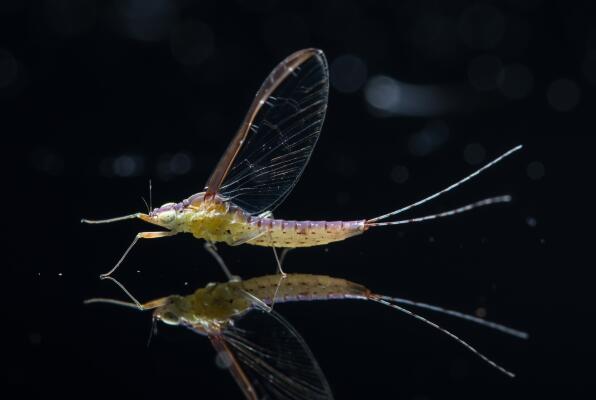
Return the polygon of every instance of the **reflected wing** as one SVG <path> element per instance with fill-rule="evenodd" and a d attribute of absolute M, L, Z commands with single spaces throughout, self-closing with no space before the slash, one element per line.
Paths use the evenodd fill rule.
<path fill-rule="evenodd" d="M 324 375 L 310 350 L 302 338 L 290 324 L 275 312 L 265 312 L 258 309 L 250 312 L 230 326 L 219 336 L 210 336 L 211 341 L 218 352 L 220 360 L 225 359 L 225 363 L 248 399 L 282 399 L 286 400 L 313 399 L 333 399 L 332 393 Z"/>
<path fill-rule="evenodd" d="M 208 197 L 219 193 L 251 213 L 257 214 L 267 210 L 272 210 L 283 201 L 298 180 L 308 161 L 319 136 L 325 116 L 328 94 L 328 70 L 325 56 L 321 50 L 313 49 L 305 49 L 290 55 L 275 68 L 261 86 L 240 128 L 223 155 L 208 181 L 205 190 Z"/>

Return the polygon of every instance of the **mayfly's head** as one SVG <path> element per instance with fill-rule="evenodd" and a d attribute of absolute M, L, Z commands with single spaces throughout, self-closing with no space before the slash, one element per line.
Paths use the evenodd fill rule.
<path fill-rule="evenodd" d="M 153 318 L 168 325 L 175 326 L 183 324 L 189 320 L 189 308 L 185 297 L 177 295 L 173 295 L 168 297 L 165 303 L 154 310 L 153 314 Z"/>
<path fill-rule="evenodd" d="M 156 208 L 148 214 L 152 223 L 168 229 L 172 229 L 177 223 L 177 217 L 180 210 L 181 212 L 181 205 L 174 203 L 166 203 L 160 207 Z"/>

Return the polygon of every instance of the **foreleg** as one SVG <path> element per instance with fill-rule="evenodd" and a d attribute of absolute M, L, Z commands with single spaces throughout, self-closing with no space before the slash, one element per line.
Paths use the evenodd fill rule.
<path fill-rule="evenodd" d="M 120 265 L 137 242 L 140 239 L 149 239 L 165 237 L 172 236 L 176 235 L 178 233 L 171 231 L 161 231 L 157 232 L 141 232 L 137 234 L 131 243 L 117 263 L 111 270 L 104 274 L 101 274 L 100 277 L 102 279 L 109 277 Z"/>

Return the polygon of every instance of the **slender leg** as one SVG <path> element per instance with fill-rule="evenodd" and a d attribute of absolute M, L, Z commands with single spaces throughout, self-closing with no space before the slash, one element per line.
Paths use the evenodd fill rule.
<path fill-rule="evenodd" d="M 272 246 L 273 251 L 277 266 L 277 269 L 280 275 L 281 274 L 284 278 L 287 276 L 282 267 L 282 263 L 277 253 L 277 252 L 276 248 Z"/>
<path fill-rule="evenodd" d="M 283 267 L 284 262 L 288 252 L 294 249 L 292 248 L 284 248 L 282 251 L 280 258 L 280 263 Z"/>
<path fill-rule="evenodd" d="M 110 277 L 111 276 L 107 276 L 104 278 L 110 280 L 113 282 L 129 297 L 140 310 L 145 310 L 145 307 L 127 290 L 124 285 L 114 278 Z"/>
<path fill-rule="evenodd" d="M 107 277 L 104 279 L 110 280 L 116 284 L 133 302 L 128 302 L 114 299 L 104 298 L 95 298 L 89 299 L 84 301 L 84 304 L 100 303 L 104 303 L 118 305 L 132 308 L 136 308 L 142 311 L 153 309 L 157 308 L 162 306 L 168 302 L 169 297 L 165 297 L 150 301 L 145 303 L 141 303 L 126 289 L 124 285 L 112 277 Z"/>
<path fill-rule="evenodd" d="M 266 304 L 265 302 L 254 295 L 246 291 L 244 291 L 245 295 L 251 299 L 256 305 L 267 312 L 271 312 L 272 311 L 271 307 Z"/>
<path fill-rule="evenodd" d="M 230 271 L 222 258 L 217 251 L 216 245 L 209 241 L 205 241 L 204 246 L 205 250 L 211 254 L 215 259 L 219 265 L 222 269 L 229 281 L 239 281 L 242 279 L 236 275 L 232 275 Z"/>
<path fill-rule="evenodd" d="M 101 274 L 100 277 L 102 279 L 109 277 L 120 265 L 134 246 L 139 239 L 148 239 L 166 237 L 176 235 L 176 232 L 170 231 L 160 231 L 158 232 L 141 232 L 137 234 L 132 242 L 117 263 L 111 270 L 104 274 Z"/>
<path fill-rule="evenodd" d="M 272 247 L 277 266 L 278 273 L 280 274 L 280 278 L 276 287 L 273 298 L 271 303 L 270 310 L 274 310 L 273 309 L 279 289 L 281 285 L 283 280 L 287 277 L 287 274 L 283 271 L 282 264 L 279 257 L 278 256 L 276 248 L 272 245 Z M 272 239 L 271 242 L 273 242 Z M 285 255 L 285 250 L 284 253 Z M 283 255 L 282 258 L 283 260 Z"/>

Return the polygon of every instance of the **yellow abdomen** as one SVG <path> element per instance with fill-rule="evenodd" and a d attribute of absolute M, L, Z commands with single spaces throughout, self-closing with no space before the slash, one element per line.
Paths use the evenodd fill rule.
<path fill-rule="evenodd" d="M 224 203 L 204 203 L 199 207 L 189 207 L 178 218 L 178 230 L 191 233 L 193 236 L 213 242 L 224 242 L 230 245 L 237 245 L 245 243 L 261 246 L 284 248 L 310 247 L 342 240 L 361 233 L 366 229 L 365 221 L 291 221 L 255 216 L 251 216 L 236 208 L 231 208 Z"/>

